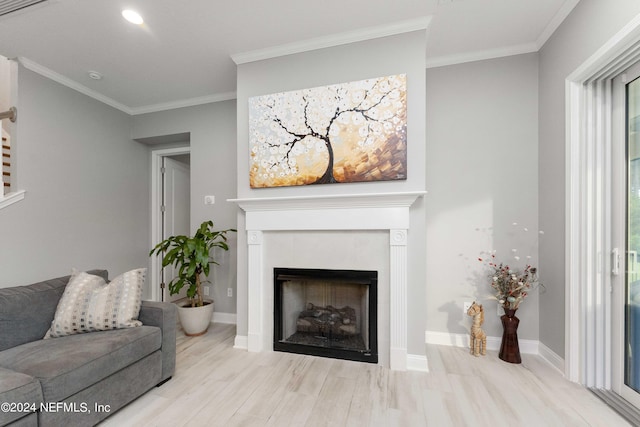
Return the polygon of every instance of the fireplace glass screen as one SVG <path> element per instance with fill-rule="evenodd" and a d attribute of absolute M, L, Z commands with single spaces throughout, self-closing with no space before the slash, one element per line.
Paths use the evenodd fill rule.
<path fill-rule="evenodd" d="M 274 339 L 274 350 L 377 363 L 377 272 L 373 271 L 298 269 L 275 268 L 274 273 L 275 282 Z"/>

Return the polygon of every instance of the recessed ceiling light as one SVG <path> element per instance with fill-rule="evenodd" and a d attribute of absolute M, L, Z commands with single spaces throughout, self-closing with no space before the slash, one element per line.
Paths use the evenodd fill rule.
<path fill-rule="evenodd" d="M 90 78 L 96 80 L 100 80 L 103 78 L 102 74 L 96 71 L 89 71 L 88 74 Z"/>
<path fill-rule="evenodd" d="M 132 10 L 123 10 L 122 12 L 122 16 L 128 21 L 135 24 L 140 25 L 144 22 L 141 16 L 136 12 Z"/>

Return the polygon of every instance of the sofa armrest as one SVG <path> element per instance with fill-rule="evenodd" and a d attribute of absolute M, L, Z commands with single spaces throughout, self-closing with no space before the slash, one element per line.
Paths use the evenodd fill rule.
<path fill-rule="evenodd" d="M 138 319 L 145 325 L 160 327 L 162 332 L 162 373 L 161 382 L 166 380 L 172 376 L 175 370 L 176 350 L 177 309 L 175 305 L 167 302 L 142 301 L 142 303 Z"/>

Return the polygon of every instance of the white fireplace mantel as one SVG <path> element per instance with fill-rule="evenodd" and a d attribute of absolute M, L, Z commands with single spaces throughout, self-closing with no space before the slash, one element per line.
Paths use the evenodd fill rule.
<path fill-rule="evenodd" d="M 389 325 L 390 339 L 389 358 L 390 368 L 396 370 L 406 370 L 407 364 L 407 279 L 408 275 L 407 256 L 407 238 L 410 225 L 410 207 L 420 197 L 425 195 L 426 191 L 411 192 L 288 197 L 231 199 L 227 201 L 237 203 L 245 212 L 245 226 L 247 233 L 248 257 L 248 326 L 247 347 L 250 352 L 264 351 L 267 340 L 263 313 L 265 305 L 265 296 L 271 287 L 263 279 L 263 231 L 367 230 L 389 230 L 389 277 L 390 290 Z"/>
<path fill-rule="evenodd" d="M 417 198 L 426 194 L 426 191 L 419 191 L 415 192 L 373 193 L 305 196 L 274 197 L 266 198 L 229 199 L 228 201 L 237 203 L 243 210 L 248 211 L 283 210 L 290 209 L 295 210 L 302 209 L 325 208 L 364 208 L 387 207 L 395 206 L 402 207 L 407 207 L 414 203 Z"/>
<path fill-rule="evenodd" d="M 309 196 L 236 199 L 227 200 L 236 203 L 246 212 L 246 229 L 267 231 L 278 230 L 364 230 L 409 229 L 409 208 L 417 198 L 425 195 L 426 191 L 414 192 Z"/>

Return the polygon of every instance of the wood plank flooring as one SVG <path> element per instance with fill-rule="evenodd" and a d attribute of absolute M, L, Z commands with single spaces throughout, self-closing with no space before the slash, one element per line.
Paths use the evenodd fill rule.
<path fill-rule="evenodd" d="M 235 325 L 213 324 L 206 335 L 199 337 L 187 337 L 180 333 L 177 339 L 177 365 L 174 377 L 165 384 L 148 392 L 104 421 L 100 426 L 268 426 L 272 427 L 291 426 L 370 426 L 379 427 L 434 426 L 439 427 L 454 426 L 536 426 L 629 426 L 627 422 L 586 389 L 567 381 L 552 367 L 538 356 L 524 355 L 522 365 L 509 364 L 498 359 L 496 352 L 489 352 L 485 357 L 473 357 L 466 349 L 431 345 L 426 347 L 430 372 L 396 372 L 376 365 L 276 352 L 255 354 L 233 348 Z"/>

